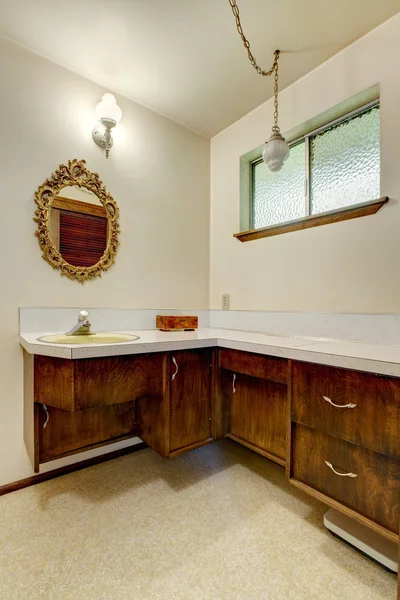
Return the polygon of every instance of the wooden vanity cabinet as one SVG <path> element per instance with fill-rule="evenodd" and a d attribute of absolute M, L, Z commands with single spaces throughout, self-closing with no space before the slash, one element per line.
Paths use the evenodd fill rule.
<path fill-rule="evenodd" d="M 203 348 L 183 351 L 77 360 L 58 359 L 24 354 L 25 409 L 24 435 L 27 448 L 37 471 L 40 463 L 130 437 L 137 436 L 164 458 L 173 457 L 226 436 L 285 467 L 287 476 L 293 485 L 393 540 L 398 540 L 400 483 L 400 379 L 228 349 Z"/>
<path fill-rule="evenodd" d="M 293 362 L 291 366 L 290 405 L 290 436 L 289 440 L 287 474 L 291 483 L 329 505 L 365 524 L 391 539 L 396 540 L 399 529 L 400 462 L 400 379 L 313 364 Z"/>
<path fill-rule="evenodd" d="M 208 348 L 197 350 L 75 360 L 61 359 L 52 357 L 25 355 L 25 440 L 37 472 L 40 463 L 131 437 L 137 436 L 164 458 L 172 457 L 212 441 L 211 432 L 212 420 L 212 380 L 211 371 L 213 350 Z"/>
<path fill-rule="evenodd" d="M 136 419 L 136 403 L 142 401 L 157 402 L 163 406 L 165 385 L 164 377 L 167 354 L 161 353 L 72 360 L 28 354 L 24 351 L 24 440 L 35 471 L 38 472 L 40 463 L 137 436 Z"/>
<path fill-rule="evenodd" d="M 287 403 L 287 360 L 233 350 L 221 349 L 219 353 L 219 365 L 221 369 L 218 396 L 222 405 L 222 428 L 225 428 L 225 435 L 237 442 L 280 464 L 285 466 L 286 454 Z"/>
<path fill-rule="evenodd" d="M 136 417 L 136 402 L 144 402 L 164 404 L 164 374 L 167 357 L 165 353 L 70 360 L 51 357 L 25 355 L 25 363 L 30 366 L 33 399 L 28 395 L 25 408 L 26 414 L 33 410 L 32 399 L 34 403 L 34 422 L 35 440 L 26 446 L 31 448 L 31 457 L 37 472 L 39 464 L 72 454 L 137 436 Z"/>

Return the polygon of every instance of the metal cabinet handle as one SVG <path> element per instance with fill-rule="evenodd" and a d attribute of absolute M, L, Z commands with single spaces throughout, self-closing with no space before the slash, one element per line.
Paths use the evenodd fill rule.
<path fill-rule="evenodd" d="M 236 392 L 235 381 L 236 383 L 236 375 L 237 374 L 233 373 L 232 384 L 232 393 L 235 394 Z"/>
<path fill-rule="evenodd" d="M 179 369 L 177 362 L 174 356 L 172 356 L 172 360 L 174 364 L 176 369 L 172 376 L 172 380 L 173 382 L 178 373 Z"/>
<path fill-rule="evenodd" d="M 42 404 L 44 410 L 46 414 L 46 419 L 43 425 L 43 429 L 45 429 L 47 427 L 49 420 L 49 413 L 46 405 L 44 404 Z"/>
<path fill-rule="evenodd" d="M 350 472 L 351 473 L 340 473 L 336 471 L 331 463 L 327 461 L 325 461 L 325 464 L 337 475 L 343 477 L 356 478 L 358 475 L 354 473 Z"/>
<path fill-rule="evenodd" d="M 329 403 L 336 408 L 349 408 L 351 409 L 356 407 L 358 405 L 351 403 L 349 403 L 344 405 L 340 405 L 333 403 L 331 399 L 329 397 L 325 396 L 323 396 L 323 398 L 325 401 Z"/>

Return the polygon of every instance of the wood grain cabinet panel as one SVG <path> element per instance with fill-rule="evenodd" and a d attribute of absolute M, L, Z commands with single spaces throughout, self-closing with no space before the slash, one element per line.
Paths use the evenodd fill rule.
<path fill-rule="evenodd" d="M 235 380 L 232 375 L 232 384 L 230 414 L 229 437 L 272 459 L 281 464 L 285 463 L 286 444 L 287 410 L 287 386 L 262 379 L 235 373 Z"/>
<path fill-rule="evenodd" d="M 43 428 L 46 422 L 46 411 L 39 405 L 39 459 L 41 463 L 82 450 L 86 450 L 94 446 L 134 435 L 134 429 L 135 415 L 134 402 L 72 412 L 47 406 L 48 418 L 47 425 Z"/>
<path fill-rule="evenodd" d="M 173 454 L 185 448 L 194 447 L 211 441 L 211 350 L 207 349 L 181 351 L 170 353 L 170 370 L 171 374 L 170 397 L 170 416 L 169 453 Z"/>
<path fill-rule="evenodd" d="M 292 385 L 291 420 L 395 458 L 400 459 L 400 381 L 394 378 L 380 376 L 343 369 L 306 363 L 294 362 L 292 366 Z"/>
<path fill-rule="evenodd" d="M 292 453 L 293 459 L 291 471 L 292 478 L 351 509 L 392 532 L 397 533 L 399 528 L 400 462 L 375 452 L 298 424 L 292 423 Z M 334 472 L 324 461 L 329 462 L 339 475 Z M 342 476 L 349 473 L 356 475 L 356 477 Z"/>
<path fill-rule="evenodd" d="M 33 381 L 35 402 L 62 409 L 71 410 L 75 410 L 74 389 L 74 362 L 73 360 L 35 355 L 34 358 Z"/>
<path fill-rule="evenodd" d="M 138 437 L 163 458 L 167 458 L 169 453 L 168 438 L 168 417 L 169 413 L 168 406 L 168 399 L 163 395 L 160 395 L 138 399 L 135 403 L 136 428 L 135 432 Z"/>
<path fill-rule="evenodd" d="M 34 393 L 35 401 L 56 408 L 72 411 L 129 402 L 145 396 L 157 395 L 163 392 L 163 353 L 71 360 L 40 356 L 35 356 L 34 365 Z"/>
<path fill-rule="evenodd" d="M 169 423 L 170 405 L 169 401 L 170 381 L 170 357 L 169 353 L 163 353 L 163 393 L 158 395 L 148 396 L 137 399 L 135 403 L 136 429 L 137 434 L 147 445 L 164 458 L 167 458 L 169 454 Z"/>
<path fill-rule="evenodd" d="M 224 369 L 262 379 L 266 379 L 278 383 L 287 385 L 288 367 L 288 360 L 282 359 L 233 350 L 227 349 L 220 349 L 219 354 L 219 366 Z"/>

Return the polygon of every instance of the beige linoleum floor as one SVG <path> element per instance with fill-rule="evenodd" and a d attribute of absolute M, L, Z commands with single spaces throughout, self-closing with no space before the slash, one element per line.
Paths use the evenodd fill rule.
<path fill-rule="evenodd" d="M 0 498 L 0 600 L 126 600 L 332 600 L 394 600 L 396 596 L 396 578 L 327 533 L 321 523 L 325 507 L 285 483 L 283 469 L 232 442 L 226 440 L 192 452 L 177 459 L 165 461 L 148 449 L 7 495 Z"/>

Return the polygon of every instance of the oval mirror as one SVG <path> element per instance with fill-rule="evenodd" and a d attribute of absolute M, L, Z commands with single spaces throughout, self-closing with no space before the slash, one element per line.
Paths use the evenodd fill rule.
<path fill-rule="evenodd" d="M 39 224 L 36 233 L 43 252 L 43 258 L 64 275 L 82 282 L 87 279 L 97 277 L 113 263 L 118 244 L 118 209 L 115 202 L 96 173 L 92 173 L 85 168 L 85 161 L 72 160 L 61 166 L 36 192 L 35 201 L 38 207 L 35 213 L 35 221 Z"/>

